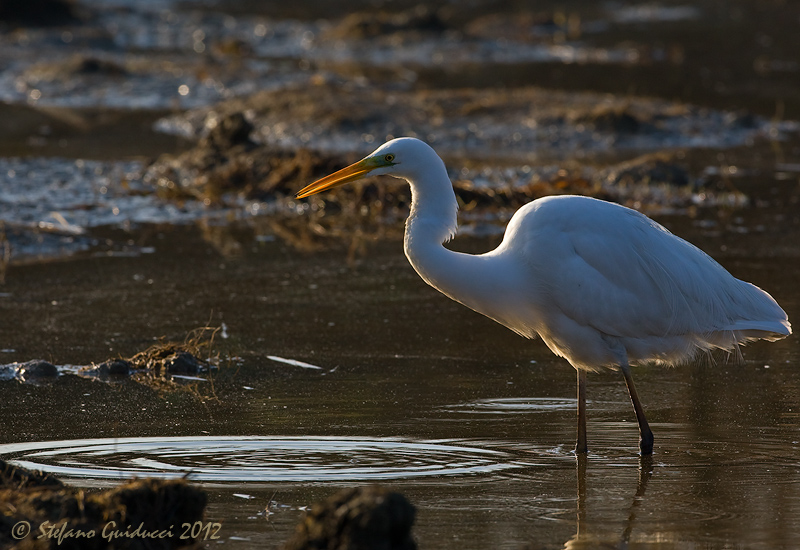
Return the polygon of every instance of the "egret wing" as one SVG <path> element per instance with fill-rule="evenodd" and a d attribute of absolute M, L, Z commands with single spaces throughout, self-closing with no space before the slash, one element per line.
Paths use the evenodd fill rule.
<path fill-rule="evenodd" d="M 524 235 L 523 256 L 540 286 L 539 295 L 545 297 L 544 305 L 556 308 L 575 322 L 614 337 L 635 338 L 679 336 L 743 328 L 742 321 L 776 320 L 786 315 L 769 295 L 752 285 L 736 279 L 708 255 L 689 243 L 677 237 L 655 222 L 635 211 L 600 201 L 586 199 L 570 204 L 553 202 L 561 208 L 544 208 L 529 218 L 536 221 L 517 233 Z M 563 211 L 568 206 L 570 216 Z"/>

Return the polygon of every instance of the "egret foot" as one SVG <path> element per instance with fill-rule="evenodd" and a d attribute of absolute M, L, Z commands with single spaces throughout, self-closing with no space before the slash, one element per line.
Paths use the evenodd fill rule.
<path fill-rule="evenodd" d="M 639 444 L 641 455 L 646 456 L 652 455 L 653 451 L 654 441 L 654 437 L 652 431 L 649 430 L 645 433 L 640 435 L 640 440 Z"/>

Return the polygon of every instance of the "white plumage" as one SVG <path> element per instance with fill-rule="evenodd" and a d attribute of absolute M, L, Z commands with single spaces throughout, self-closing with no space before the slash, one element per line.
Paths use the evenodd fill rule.
<path fill-rule="evenodd" d="M 579 196 L 559 196 L 539 199 L 521 208 L 511 220 L 502 244 L 489 255 L 497 258 L 508 257 L 529 282 L 515 288 L 526 289 L 517 296 L 517 310 L 525 309 L 507 326 L 528 337 L 540 334 L 555 353 L 566 358 L 574 367 L 593 370 L 599 367 L 650 361 L 674 363 L 690 359 L 697 351 L 716 348 L 733 349 L 738 343 L 754 338 L 774 339 L 789 333 L 789 325 L 784 312 L 768 294 L 751 284 L 736 279 L 705 253 L 638 212 L 612 203 Z"/>
<path fill-rule="evenodd" d="M 517 211 L 509 223 L 500 247 L 483 255 L 471 255 L 451 251 L 443 246 L 457 231 L 457 201 L 443 162 L 429 145 L 410 137 L 389 141 L 366 158 L 299 191 L 300 198 L 370 175 L 387 174 L 408 180 L 412 191 L 412 207 L 406 226 L 404 248 L 411 265 L 427 283 L 453 299 L 529 338 L 540 336 L 550 349 L 578 369 L 579 403 L 578 452 L 586 452 L 585 421 L 585 372 L 607 367 L 622 369 L 640 423 L 642 453 L 652 452 L 652 436 L 630 376 L 629 364 L 648 362 L 672 364 L 690 360 L 697 352 L 715 349 L 736 350 L 740 343 L 756 339 L 776 340 L 792 333 L 786 314 L 769 294 L 749 283 L 738 280 L 705 253 L 638 212 L 616 204 L 581 196 L 552 196 L 533 201 Z"/>

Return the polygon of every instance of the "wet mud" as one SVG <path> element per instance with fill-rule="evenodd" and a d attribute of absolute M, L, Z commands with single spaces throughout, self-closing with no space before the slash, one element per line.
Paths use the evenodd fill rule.
<path fill-rule="evenodd" d="M 3 185 L 25 192 L 0 194 L 0 213 L 5 224 L 4 263 L 85 252 L 104 245 L 91 235 L 93 226 L 127 227 L 139 223 L 191 223 L 197 220 L 268 216 L 290 218 L 309 211 L 289 198 L 308 180 L 353 161 L 394 135 L 413 135 L 430 141 L 447 161 L 469 225 L 475 218 L 501 226 L 520 203 L 550 193 L 581 193 L 619 202 L 652 213 L 687 212 L 694 208 L 742 208 L 751 202 L 745 190 L 706 176 L 708 167 L 686 162 L 686 156 L 708 157 L 708 151 L 754 146 L 767 148 L 797 139 L 790 94 L 783 94 L 770 111 L 743 92 L 738 106 L 721 101 L 722 85 L 696 104 L 677 99 L 691 93 L 608 93 L 605 80 L 586 75 L 582 90 L 575 90 L 569 79 L 600 67 L 609 75 L 630 75 L 638 85 L 647 80 L 638 70 L 694 69 L 701 31 L 717 15 L 714 7 L 621 6 L 607 7 L 541 5 L 540 11 L 481 2 L 469 10 L 456 10 L 444 3 L 364 10 L 356 3 L 329 20 L 320 18 L 327 8 L 315 2 L 303 3 L 306 11 L 231 2 L 227 18 L 198 6 L 143 6 L 128 10 L 88 1 L 72 5 L 81 20 L 56 26 L 7 22 L 0 55 L 8 67 L 0 75 L 0 96 L 9 104 L 0 107 L 11 123 L 0 138 L 0 150 L 10 157 L 0 169 Z M 313 213 L 327 204 L 326 219 L 344 213 L 326 232 L 357 234 L 364 223 L 393 224 L 406 213 L 407 193 L 403 188 L 371 184 L 314 201 Z M 776 23 L 751 66 L 750 83 L 783 78 L 797 69 L 783 60 L 786 39 L 771 10 L 763 10 L 756 26 Z M 737 4 L 718 26 L 752 33 L 743 21 L 753 8 Z M 549 81 L 505 81 L 509 72 L 534 75 L 556 69 L 569 73 Z M 651 45 L 643 37 L 648 28 L 664 38 Z M 714 47 L 721 59 L 733 58 L 730 51 Z M 663 165 L 648 170 L 654 153 Z M 625 170 L 630 161 L 643 169 Z M 26 197 L 41 196 L 33 205 Z"/>
<path fill-rule="evenodd" d="M 168 199 L 178 200 L 190 198 L 209 204 L 241 198 L 248 200 L 273 201 L 292 196 L 303 183 L 344 165 L 340 157 L 312 154 L 307 148 L 290 151 L 280 150 L 255 143 L 250 137 L 254 130 L 254 126 L 241 111 L 220 117 L 194 147 L 176 156 L 167 155 L 156 160 L 146 171 L 143 179 L 155 186 L 158 194 Z"/>
<path fill-rule="evenodd" d="M 54 476 L 24 469 L 0 460 L 0 502 L 4 503 L 0 517 L 0 543 L 4 548 L 29 549 L 69 548 L 79 549 L 132 548 L 203 548 L 202 542 L 192 535 L 182 540 L 174 526 L 184 524 L 192 525 L 203 520 L 207 499 L 206 492 L 182 480 L 135 480 L 101 492 L 87 492 L 64 484 Z"/>
<path fill-rule="evenodd" d="M 218 119 L 234 112 L 247 112 L 258 129 L 256 136 L 261 141 L 277 145 L 299 147 L 312 142 L 315 148 L 342 151 L 352 150 L 348 143 L 357 144 L 360 151 L 367 152 L 393 136 L 411 135 L 428 141 L 445 155 L 459 154 L 484 161 L 513 158 L 519 160 L 563 159 L 567 156 L 585 158 L 613 151 L 618 155 L 633 151 L 699 147 L 729 147 L 748 142 L 757 137 L 780 137 L 780 129 L 794 130 L 792 123 L 780 124 L 751 115 L 717 111 L 680 103 L 648 98 L 614 96 L 589 92 L 562 92 L 533 87 L 425 90 L 383 87 L 321 76 L 308 85 L 292 86 L 285 90 L 260 92 L 252 96 L 227 101 L 210 108 L 202 108 L 159 122 L 160 129 L 196 136 L 215 126 Z"/>
<path fill-rule="evenodd" d="M 496 171 L 495 175 L 485 169 L 453 173 L 455 192 L 465 214 L 503 222 L 514 211 L 531 200 L 553 194 L 581 194 L 630 205 L 636 202 L 638 208 L 649 212 L 682 209 L 692 206 L 745 205 L 748 199 L 742 192 L 718 187 L 712 180 L 691 175 L 675 154 L 660 153 L 640 156 L 632 160 L 598 169 L 585 168 L 540 170 L 532 169 Z M 219 115 L 219 122 L 196 146 L 177 156 L 166 155 L 152 164 L 144 174 L 144 180 L 154 184 L 159 195 L 171 200 L 195 199 L 209 205 L 234 204 L 240 199 L 288 205 L 298 189 L 306 183 L 343 167 L 359 158 L 352 154 L 320 154 L 301 148 L 291 152 L 276 150 L 275 146 L 258 144 L 250 138 L 254 127 L 240 110 L 230 115 Z M 309 213 L 320 226 L 335 224 L 341 234 L 354 229 L 357 219 L 374 225 L 396 224 L 407 216 L 410 203 L 409 189 L 388 179 L 341 189 L 334 195 L 313 199 L 314 209 Z M 282 213 L 284 219 L 297 217 L 290 211 Z"/>
<path fill-rule="evenodd" d="M 204 521 L 208 495 L 205 490 L 184 480 L 138 479 L 105 490 L 89 492 L 69 486 L 53 475 L 16 466 L 0 460 L 0 502 L 4 503 L 0 516 L 0 545 L 19 550 L 61 548 L 72 549 L 146 549 L 201 548 L 220 539 L 221 524 Z M 374 485 L 361 488 L 343 490 L 311 506 L 297 526 L 295 534 L 281 548 L 288 550 L 309 550 L 323 548 L 362 550 L 385 548 L 389 550 L 413 550 L 417 548 L 411 532 L 416 510 L 402 494 Z"/>
<path fill-rule="evenodd" d="M 403 495 L 377 486 L 343 490 L 322 502 L 313 505 L 299 525 L 293 538 L 289 540 L 283 548 L 287 550 L 308 550 L 322 548 L 342 548 L 350 550 L 364 550 L 382 548 L 389 550 L 416 550 L 417 546 L 410 531 L 415 517 L 415 509 Z"/>
<path fill-rule="evenodd" d="M 198 146 L 178 157 L 159 159 L 147 172 L 146 179 L 179 196 L 183 193 L 207 201 L 218 200 L 226 190 L 250 199 L 271 200 L 292 196 L 302 183 L 331 172 L 359 158 L 353 154 L 337 153 L 343 143 L 362 143 L 359 149 L 365 152 L 379 142 L 397 135 L 425 135 L 446 156 L 460 162 L 469 157 L 465 167 L 451 174 L 456 191 L 466 210 L 482 206 L 484 214 L 516 208 L 538 197 L 556 193 L 574 193 L 590 195 L 630 205 L 635 201 L 645 211 L 686 208 L 699 203 L 709 207 L 747 202 L 746 196 L 703 185 L 703 178 L 690 172 L 677 158 L 676 146 L 693 147 L 676 136 L 703 134 L 704 146 L 721 139 L 731 145 L 753 139 L 773 126 L 752 119 L 719 114 L 702 115 L 686 106 L 647 104 L 635 105 L 627 99 L 563 96 L 538 90 L 420 93 L 389 92 L 337 83 L 320 83 L 310 89 L 295 89 L 292 94 L 267 92 L 185 115 L 194 136 L 201 136 Z M 350 204 L 349 214 L 365 210 L 376 216 L 408 207 L 408 191 L 398 185 L 363 185 L 352 190 L 346 188 L 325 198 L 324 205 Z M 603 153 L 605 146 L 613 147 L 617 156 L 631 149 L 633 159 L 615 163 L 591 163 L 568 170 L 562 167 L 526 165 L 516 168 L 496 164 L 505 157 L 529 158 L 532 150 L 546 158 L 549 150 L 567 151 L 580 150 L 582 155 Z M 343 134 L 327 146 L 332 151 L 326 161 L 309 153 L 304 143 L 312 133 Z M 348 134 L 348 128 L 357 129 L 370 127 L 378 135 Z M 277 119 L 294 121 L 311 124 L 293 128 Z M 281 153 L 271 150 L 294 145 L 294 153 Z M 647 149 L 668 150 L 657 154 L 636 155 Z M 323 140 L 315 140 L 315 147 L 326 149 Z M 673 128 L 685 124 L 699 126 L 692 128 Z M 514 125 L 522 119 L 521 134 Z M 170 123 L 185 128 L 176 118 Z M 496 126 L 498 135 L 487 135 Z M 384 219 L 395 223 L 396 215 Z M 270 136 L 279 127 L 280 136 Z"/>

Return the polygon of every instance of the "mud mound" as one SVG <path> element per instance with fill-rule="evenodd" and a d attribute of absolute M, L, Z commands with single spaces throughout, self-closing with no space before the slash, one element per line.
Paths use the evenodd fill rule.
<path fill-rule="evenodd" d="M 335 39 L 346 39 L 357 40 L 381 37 L 398 33 L 410 33 L 414 36 L 418 33 L 440 33 L 448 30 L 449 26 L 439 10 L 420 4 L 414 8 L 396 13 L 378 12 L 374 11 L 353 13 L 348 15 L 326 34 L 326 38 Z"/>
<path fill-rule="evenodd" d="M 249 199 L 263 200 L 283 196 L 290 196 L 314 177 L 345 164 L 340 158 L 312 153 L 305 149 L 285 151 L 257 144 L 249 137 L 255 128 L 242 112 L 234 112 L 213 123 L 211 128 L 195 147 L 177 156 L 165 155 L 158 159 L 146 172 L 145 181 L 155 184 L 161 196 L 170 199 L 192 198 L 201 200 L 208 204 L 217 203 L 226 193 Z"/>
<path fill-rule="evenodd" d="M 181 539 L 181 524 L 192 524 L 203 519 L 207 498 L 203 490 L 190 486 L 185 480 L 160 480 L 152 479 L 134 480 L 103 492 L 91 493 L 65 485 L 52 476 L 19 468 L 0 460 L 0 501 L 5 505 L 0 508 L 0 547 L 23 549 L 70 549 L 147 548 L 151 549 L 200 548 L 200 542 L 191 538 Z M 110 538 L 114 532 L 125 533 L 116 538 Z"/>
<path fill-rule="evenodd" d="M 297 528 L 295 535 L 285 546 L 285 550 L 319 550 L 324 549 L 351 550 L 416 550 L 417 546 L 411 534 L 411 530 L 415 515 L 415 509 L 404 496 L 380 487 L 344 489 L 324 501 L 314 504 Z"/>

